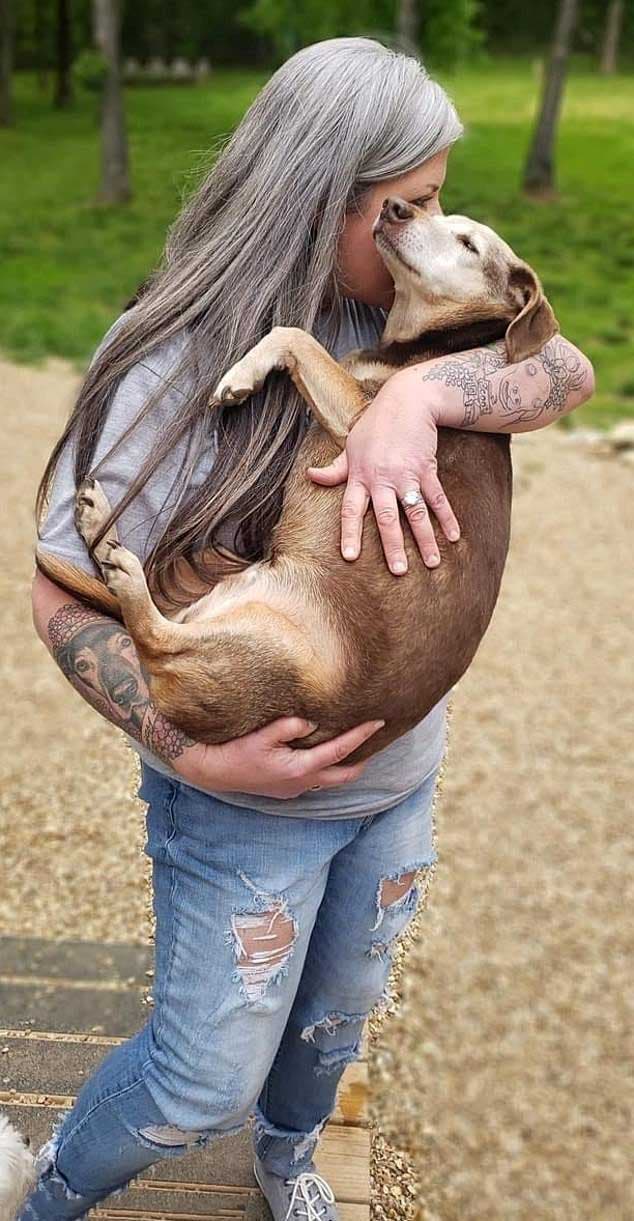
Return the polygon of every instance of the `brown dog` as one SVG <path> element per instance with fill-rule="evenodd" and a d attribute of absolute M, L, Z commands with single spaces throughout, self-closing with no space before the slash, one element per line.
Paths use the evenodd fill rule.
<path fill-rule="evenodd" d="M 156 707 L 196 740 L 217 743 L 241 736 L 282 715 L 299 715 L 317 724 L 317 730 L 300 744 L 313 745 L 362 722 L 384 718 L 385 726 L 350 756 L 349 763 L 367 758 L 413 727 L 463 675 L 479 646 L 495 606 L 509 543 L 512 480 L 509 435 L 441 428 L 438 437 L 438 476 L 461 525 L 461 540 L 450 544 L 436 528 L 441 564 L 428 570 L 406 525 L 407 574 L 395 578 L 387 568 L 375 519 L 368 514 L 360 558 L 350 565 L 339 553 L 339 524 L 343 489 L 318 487 L 306 476 L 307 467 L 327 465 L 343 447 L 350 427 L 387 378 L 398 368 L 448 352 L 467 350 L 504 336 L 510 363 L 537 352 L 559 328 L 536 275 L 491 229 L 460 216 L 427 216 L 423 210 L 396 198 L 386 200 L 373 235 L 395 282 L 395 297 L 378 350 L 356 350 L 337 363 L 310 334 L 295 328 L 275 328 L 223 377 L 211 402 L 239 402 L 259 387 L 272 369 L 286 369 L 316 417 L 304 438 L 286 486 L 282 514 L 274 532 L 271 558 L 223 580 L 184 610 L 163 615 L 152 599 L 140 561 L 111 534 L 92 550 L 92 542 L 111 508 L 97 481 L 87 479 L 77 492 L 76 522 L 103 574 L 105 585 L 64 561 L 40 552 L 36 562 L 49 578 L 105 612 L 122 618 L 137 648 Z M 465 266 L 464 245 L 473 255 Z"/>

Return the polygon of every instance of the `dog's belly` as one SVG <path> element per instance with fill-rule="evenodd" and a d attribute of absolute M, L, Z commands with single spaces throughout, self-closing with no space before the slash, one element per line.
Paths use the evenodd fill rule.
<path fill-rule="evenodd" d="M 512 492 L 510 438 L 505 435 L 439 429 L 438 475 L 462 529 L 458 543 L 448 542 L 432 515 L 442 563 L 435 569 L 425 567 L 407 522 L 403 524 L 409 572 L 396 578 L 388 570 L 373 513 L 365 517 L 362 554 L 353 564 L 343 560 L 340 554 L 340 512 L 343 489 L 319 489 L 316 497 L 294 480 L 277 535 L 281 549 L 299 536 L 311 536 L 315 569 L 322 573 L 322 595 L 335 610 L 338 629 L 343 638 L 347 673 L 329 709 L 321 709 L 320 739 L 368 719 L 384 718 L 387 726 L 350 758 L 365 759 L 417 724 L 460 678 L 470 664 L 488 626 L 497 599 L 508 550 Z M 302 456 L 302 463 L 320 465 L 331 457 L 317 435 Z M 288 531 L 285 519 L 287 503 L 292 518 Z"/>
<path fill-rule="evenodd" d="M 363 721 L 382 718 L 387 725 L 349 759 L 360 760 L 378 751 L 419 722 L 464 673 L 479 646 L 495 606 L 507 552 L 510 531 L 511 469 L 508 437 L 440 429 L 438 452 L 439 477 L 461 525 L 461 541 L 450 544 L 436 527 L 441 563 L 435 570 L 425 567 L 406 523 L 404 529 L 409 572 L 395 578 L 387 568 L 373 514 L 366 515 L 362 555 L 353 564 L 342 560 L 339 542 L 342 489 L 324 489 L 306 481 L 305 470 L 310 463 L 321 465 L 332 456 L 332 443 L 317 434 L 303 446 L 287 486 L 283 514 L 274 534 L 274 558 L 222 583 L 187 611 L 187 621 L 206 635 L 197 645 L 206 677 L 206 696 L 197 708 L 197 692 L 181 685 L 176 703 L 172 677 L 166 713 L 196 738 L 218 742 L 244 734 L 282 715 L 297 714 L 317 722 L 318 729 L 302 746 L 325 740 Z"/>

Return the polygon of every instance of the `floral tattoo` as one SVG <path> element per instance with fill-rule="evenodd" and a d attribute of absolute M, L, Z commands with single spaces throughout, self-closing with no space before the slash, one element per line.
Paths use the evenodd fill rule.
<path fill-rule="evenodd" d="M 148 682 L 132 641 L 124 626 L 77 603 L 69 603 L 59 608 L 48 623 L 48 634 L 55 660 L 70 683 L 98 712 L 167 762 L 179 757 L 194 742 L 162 714 L 151 701 Z"/>
<path fill-rule="evenodd" d="M 509 366 L 503 342 L 491 348 L 457 354 L 422 376 L 423 381 L 440 381 L 461 391 L 464 413 L 460 427 L 467 428 L 475 425 L 482 416 L 490 414 L 498 407 L 503 414 L 502 428 L 537 419 L 542 414 L 551 412 L 555 416 L 565 409 L 569 395 L 583 387 L 585 376 L 579 354 L 557 335 L 547 342 L 542 350 L 523 364 L 529 379 L 545 373 L 536 383 L 535 393 L 531 396 L 519 385 L 514 365 Z M 502 368 L 507 370 L 495 385 L 488 379 Z"/>

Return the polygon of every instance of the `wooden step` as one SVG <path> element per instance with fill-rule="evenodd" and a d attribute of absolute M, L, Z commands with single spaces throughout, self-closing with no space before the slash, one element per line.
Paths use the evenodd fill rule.
<path fill-rule="evenodd" d="M 38 939 L 0 938 L 0 1107 L 37 1148 L 49 1138 L 56 1114 L 72 1105 L 77 1092 L 111 1048 L 123 1042 L 145 1022 L 149 1011 L 142 999 L 151 986 L 152 949 L 144 946 L 46 942 Z M 163 1159 L 151 1167 L 120 1196 L 110 1197 L 93 1215 L 112 1221 L 194 1221 L 203 1216 L 225 1221 L 269 1221 L 270 1211 L 254 1177 L 250 1120 L 242 1131 L 212 1140 L 207 1147 L 175 1159 Z M 368 1221 L 370 1140 L 368 1110 L 367 1030 L 363 1042 L 364 1058 L 349 1065 L 339 1084 L 336 1109 L 320 1140 L 315 1157 L 318 1172 L 329 1181 L 336 1195 L 342 1221 Z"/>
<path fill-rule="evenodd" d="M 167 1215 L 185 1219 L 192 1216 L 260 1217 L 266 1215 L 251 1209 L 250 1201 L 257 1205 L 262 1201 L 260 1189 L 253 1174 L 253 1150 L 250 1127 L 246 1126 L 243 1130 L 212 1141 L 207 1147 L 178 1158 L 162 1160 L 150 1167 L 119 1196 L 109 1197 L 102 1207 L 105 1215 L 121 1218 L 138 1215 L 157 1221 Z M 370 1190 L 369 1176 L 370 1136 L 368 1129 L 331 1123 L 324 1130 L 315 1155 L 316 1169 L 330 1184 L 339 1203 L 359 1206 L 349 1214 L 350 1221 L 367 1221 Z M 6 1105 L 3 1101 L 2 1108 L 19 1130 L 30 1137 L 34 1150 L 50 1136 L 52 1118 L 51 1109 L 43 1106 Z"/>
<path fill-rule="evenodd" d="M 8 1037 L 0 1030 L 0 1104 L 4 1107 L 36 1106 L 49 1111 L 71 1107 L 84 1080 L 88 1078 L 107 1053 L 107 1048 L 84 1043 L 56 1043 L 52 1039 L 43 1040 Z M 334 1124 L 368 1126 L 367 1109 L 368 1088 L 367 1065 L 360 1061 L 349 1065 L 339 1084 L 336 1109 L 330 1122 Z"/>

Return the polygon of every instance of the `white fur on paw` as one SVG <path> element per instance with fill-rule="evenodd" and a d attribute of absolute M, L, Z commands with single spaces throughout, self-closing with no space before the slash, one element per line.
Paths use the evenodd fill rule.
<path fill-rule="evenodd" d="M 248 376 L 248 372 L 242 367 L 245 362 L 240 362 L 235 366 L 223 377 L 214 391 L 213 398 L 220 403 L 240 403 L 251 395 L 258 387 L 253 379 Z"/>
<path fill-rule="evenodd" d="M 281 367 L 281 355 L 278 342 L 272 341 L 270 334 L 262 340 L 244 357 L 230 368 L 218 384 L 213 396 L 218 402 L 239 403 L 262 387 L 268 374 L 275 368 Z"/>
<path fill-rule="evenodd" d="M 261 388 L 270 371 L 287 369 L 292 359 L 290 355 L 288 337 L 289 328 L 276 327 L 259 341 L 242 359 L 234 364 L 219 382 L 210 402 L 229 403 L 239 403 Z"/>
<path fill-rule="evenodd" d="M 23 1201 L 35 1182 L 35 1161 L 22 1136 L 11 1124 L 5 1115 L 0 1114 L 0 1221 L 13 1221 Z"/>

